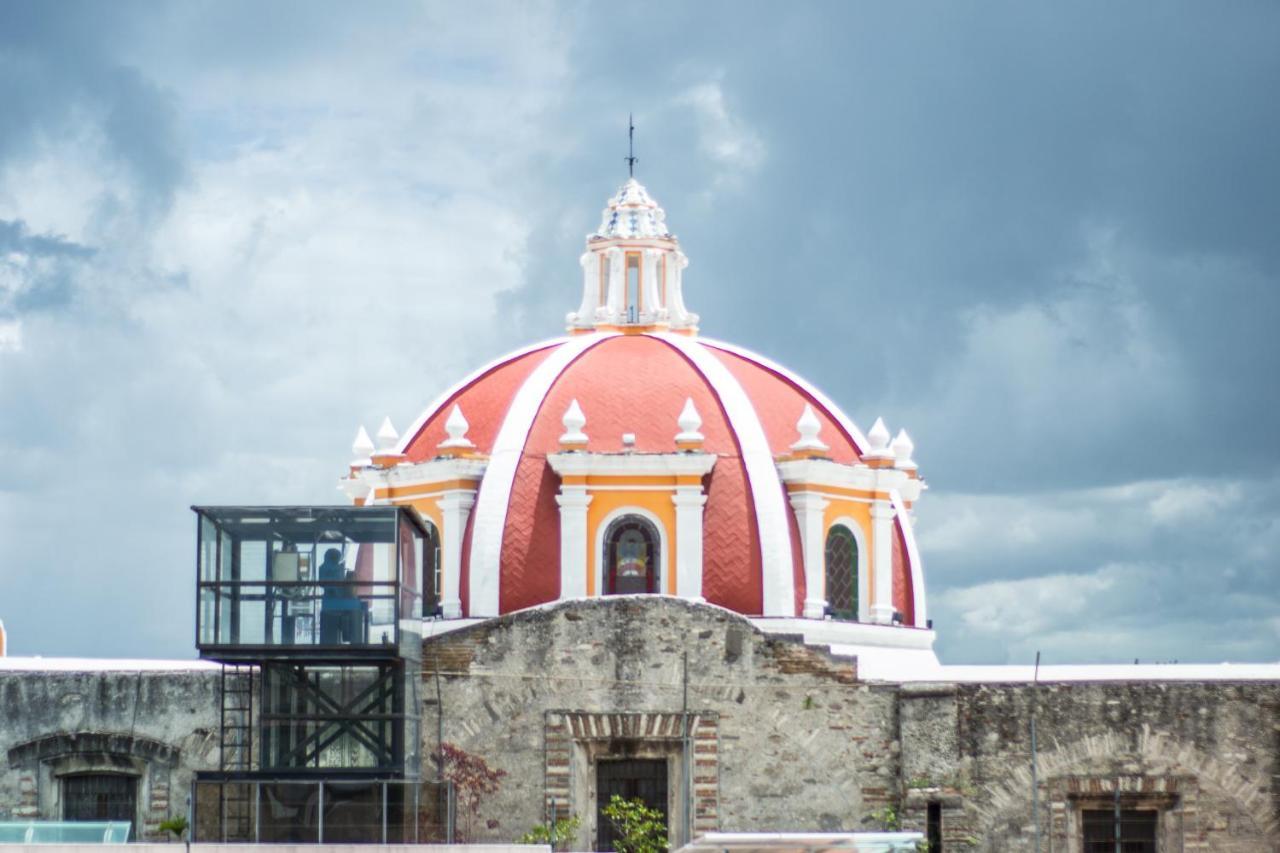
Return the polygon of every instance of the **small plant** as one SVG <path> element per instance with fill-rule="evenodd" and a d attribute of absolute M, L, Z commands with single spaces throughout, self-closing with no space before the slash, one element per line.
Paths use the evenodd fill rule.
<path fill-rule="evenodd" d="M 665 853 L 668 849 L 667 829 L 662 810 L 648 808 L 640 798 L 626 800 L 615 794 L 602 812 L 621 836 L 615 843 L 616 853 Z"/>
<path fill-rule="evenodd" d="M 442 778 L 451 782 L 454 787 L 459 819 L 456 829 L 457 841 L 465 843 L 475 840 L 475 831 L 479 820 L 480 806 L 484 799 L 499 790 L 502 778 L 507 775 L 505 770 L 490 768 L 482 757 L 468 752 L 451 743 L 444 743 L 433 754 Z M 488 820 L 485 825 L 491 830 L 498 827 L 497 820 Z"/>
<path fill-rule="evenodd" d="M 879 825 L 880 829 L 887 832 L 897 831 L 901 829 L 901 819 L 896 809 L 891 805 L 887 805 L 868 816 L 867 821 L 873 822 Z"/>
<path fill-rule="evenodd" d="M 906 788 L 914 790 L 939 787 L 936 783 L 926 777 L 916 777 L 911 779 L 906 784 Z"/>
<path fill-rule="evenodd" d="M 183 836 L 187 831 L 189 827 L 188 819 L 183 815 L 177 815 L 167 819 L 159 824 L 158 829 L 162 832 L 172 833 L 178 840 L 182 840 Z"/>
<path fill-rule="evenodd" d="M 581 819 L 576 814 L 559 818 L 549 827 L 543 823 L 535 826 L 519 838 L 517 844 L 549 844 L 553 850 L 569 850 L 574 841 L 581 825 Z"/>

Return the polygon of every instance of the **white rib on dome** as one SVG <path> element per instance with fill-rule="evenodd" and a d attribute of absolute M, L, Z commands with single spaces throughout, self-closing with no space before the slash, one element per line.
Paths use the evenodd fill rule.
<path fill-rule="evenodd" d="M 762 424 L 747 393 L 726 366 L 696 340 L 680 335 L 656 333 L 649 335 L 666 343 L 686 357 L 700 373 L 720 401 L 739 446 L 754 506 L 761 551 L 761 575 L 764 616 L 795 616 L 794 560 L 792 552 L 787 507 L 771 449 Z"/>
<path fill-rule="evenodd" d="M 468 567 L 470 616 L 496 616 L 499 612 L 500 561 L 508 508 L 515 475 L 532 425 L 549 390 L 565 369 L 580 355 L 596 344 L 613 337 L 617 333 L 596 333 L 568 339 L 547 356 L 524 381 L 512 400 L 494 442 L 487 468 L 479 489 L 474 510 L 474 524 Z"/>

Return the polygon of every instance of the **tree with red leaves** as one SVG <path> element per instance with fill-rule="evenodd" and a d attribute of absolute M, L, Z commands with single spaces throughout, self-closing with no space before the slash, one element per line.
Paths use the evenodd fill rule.
<path fill-rule="evenodd" d="M 455 843 L 465 843 L 474 841 L 481 803 L 486 797 L 498 792 L 501 781 L 507 774 L 504 770 L 490 768 L 482 757 L 468 752 L 454 744 L 445 742 L 431 755 L 440 768 L 440 776 L 453 784 L 459 819 L 455 828 Z M 499 825 L 497 820 L 490 820 L 486 827 L 493 830 Z"/>

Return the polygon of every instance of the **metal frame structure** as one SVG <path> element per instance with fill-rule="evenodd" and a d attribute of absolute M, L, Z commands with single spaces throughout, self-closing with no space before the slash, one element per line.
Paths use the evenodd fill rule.
<path fill-rule="evenodd" d="M 415 686 L 421 652 L 422 586 L 432 583 L 434 536 L 410 508 L 398 507 L 199 507 L 196 549 L 196 643 L 201 657 L 221 662 L 220 770 L 198 773 L 192 791 L 194 841 L 326 840 L 325 818 L 336 809 L 346 817 L 341 829 L 331 827 L 332 840 L 387 842 L 389 814 L 400 810 L 391 834 L 403 841 L 421 841 L 423 795 L 418 754 L 418 711 Z M 444 797 L 430 809 L 434 815 L 452 815 L 450 787 L 428 782 Z M 376 793 L 334 805 L 335 792 L 359 789 Z M 264 819 L 264 811 L 293 814 L 286 829 Z M 364 818 L 380 813 L 381 828 L 374 827 Z M 342 552 L 319 563 L 321 552 Z"/>

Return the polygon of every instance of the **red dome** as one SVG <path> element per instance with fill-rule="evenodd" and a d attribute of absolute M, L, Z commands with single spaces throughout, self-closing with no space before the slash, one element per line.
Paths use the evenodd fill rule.
<path fill-rule="evenodd" d="M 675 454 L 678 416 L 688 399 L 702 417 L 703 451 L 718 457 L 705 482 L 706 501 L 703 526 L 703 595 L 710 602 L 747 615 L 768 614 L 765 588 L 783 565 L 790 566 L 790 578 L 775 578 L 773 588 L 795 597 L 784 609 L 798 614 L 806 591 L 799 534 L 773 460 L 788 454 L 797 437 L 796 422 L 807 405 L 813 407 L 831 460 L 847 465 L 859 462 L 867 444 L 852 422 L 811 386 L 761 358 L 724 344 L 681 335 L 596 333 L 570 337 L 518 351 L 486 367 L 438 399 L 403 437 L 401 449 L 411 463 L 430 460 L 447 437 L 444 421 L 457 404 L 471 426 L 466 436 L 490 459 L 462 545 L 461 597 L 466 607 L 475 578 L 474 560 L 497 564 L 496 603 L 500 614 L 560 598 L 559 479 L 546 459 L 561 450 L 562 417 L 575 399 L 586 417 L 587 452 L 606 454 Z M 895 605 L 911 625 L 913 608 L 910 533 L 899 521 L 893 551 Z M 623 447 L 625 433 L 634 434 L 634 446 Z"/>

